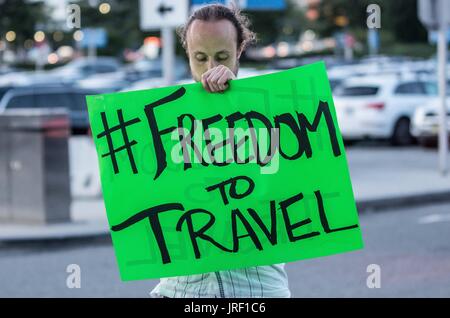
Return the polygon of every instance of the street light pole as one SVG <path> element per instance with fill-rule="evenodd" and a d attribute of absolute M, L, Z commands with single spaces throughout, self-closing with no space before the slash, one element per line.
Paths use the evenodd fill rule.
<path fill-rule="evenodd" d="M 162 59 L 163 65 L 163 74 L 165 85 L 169 86 L 173 85 L 174 79 L 174 57 L 175 53 L 173 28 L 172 27 L 164 26 L 162 29 L 162 39 L 163 61 Z"/>

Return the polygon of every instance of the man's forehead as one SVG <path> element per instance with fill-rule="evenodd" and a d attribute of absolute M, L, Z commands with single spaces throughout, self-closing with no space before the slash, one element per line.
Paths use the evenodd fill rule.
<path fill-rule="evenodd" d="M 190 26 L 188 31 L 187 38 L 188 46 L 191 45 L 191 48 L 194 49 L 192 46 L 196 46 L 196 50 L 207 50 L 214 49 L 219 51 L 224 50 L 231 50 L 230 45 L 236 45 L 236 30 L 233 24 L 229 21 L 225 19 L 214 21 L 208 21 L 194 20 Z"/>

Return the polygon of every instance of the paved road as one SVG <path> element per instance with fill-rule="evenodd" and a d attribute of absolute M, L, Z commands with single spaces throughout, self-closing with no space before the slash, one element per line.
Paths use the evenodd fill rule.
<path fill-rule="evenodd" d="M 442 177 L 438 169 L 438 155 L 436 149 L 427 149 L 415 146 L 401 147 L 391 147 L 384 143 L 371 143 L 367 142 L 358 144 L 354 146 L 347 147 L 346 152 L 355 196 L 359 201 L 383 198 L 402 197 L 417 194 L 448 192 L 450 188 L 450 175 Z"/>
<path fill-rule="evenodd" d="M 450 204 L 441 204 L 409 209 L 388 211 L 361 215 L 360 220 L 365 242 L 365 250 L 311 260 L 295 262 L 287 265 L 293 297 L 450 297 Z M 113 250 L 110 242 L 86 240 L 74 242 L 0 246 L 0 297 L 146 297 L 157 281 L 153 280 L 122 283 L 119 278 Z M 66 267 L 73 262 L 81 267 L 81 289 L 69 289 L 66 285 Z M 369 289 L 365 283 L 369 274 L 366 271 L 368 264 L 378 264 L 381 269 L 381 289 Z"/>

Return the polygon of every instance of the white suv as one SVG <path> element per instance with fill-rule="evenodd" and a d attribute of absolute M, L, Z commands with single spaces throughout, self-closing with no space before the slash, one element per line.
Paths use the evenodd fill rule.
<path fill-rule="evenodd" d="M 348 79 L 334 91 L 333 95 L 339 126 L 344 140 L 349 141 L 364 139 L 389 139 L 393 145 L 404 145 L 412 143 L 414 139 L 410 130 L 410 122 L 416 107 L 423 104 L 432 96 L 436 96 L 436 85 L 432 82 L 413 79 L 403 79 L 398 76 L 368 76 L 366 77 L 356 77 Z"/>
<path fill-rule="evenodd" d="M 418 139 L 419 144 L 425 147 L 436 147 L 438 143 L 439 122 L 440 104 L 440 98 L 438 97 L 431 98 L 425 103 L 416 109 L 412 122 L 411 132 L 414 137 Z M 447 95 L 446 99 L 447 113 L 447 132 L 450 132 L 450 80 L 447 84 Z"/>

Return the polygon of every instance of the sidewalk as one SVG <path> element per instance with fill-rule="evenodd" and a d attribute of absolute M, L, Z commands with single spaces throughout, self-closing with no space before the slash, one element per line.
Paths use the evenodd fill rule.
<path fill-rule="evenodd" d="M 417 147 L 397 148 L 382 146 L 358 147 L 348 147 L 346 151 L 353 187 L 359 213 L 371 212 L 396 207 L 407 207 L 434 202 L 450 202 L 450 176 L 442 177 L 437 170 L 437 155 L 436 150 L 428 150 Z M 88 157 L 81 160 L 71 157 L 71 171 L 78 171 L 76 178 L 72 178 L 72 185 L 74 200 L 71 207 L 72 223 L 43 226 L 11 225 L 0 225 L 0 242 L 61 239 L 68 239 L 109 236 L 109 232 L 104 205 L 100 195 L 100 187 L 96 167 L 83 170 L 76 166 L 81 162 L 96 162 L 95 158 L 90 161 Z M 81 147 L 79 139 L 72 147 Z"/>
<path fill-rule="evenodd" d="M 450 202 L 450 176 L 441 176 L 438 170 L 438 157 L 436 149 L 425 149 L 417 147 L 395 148 L 383 146 L 376 146 L 372 147 L 350 147 L 346 151 L 354 193 L 359 213 L 398 207 L 406 207 L 435 202 Z"/>
<path fill-rule="evenodd" d="M 68 223 L 64 223 L 47 225 L 30 225 L 0 224 L 0 243 L 5 242 L 31 241 L 40 240 L 51 240 L 85 238 L 92 238 L 102 236 L 109 236 L 109 228 L 106 217 L 106 213 L 102 199 L 95 199 L 83 200 L 77 199 L 71 205 L 71 214 L 72 222 Z"/>

